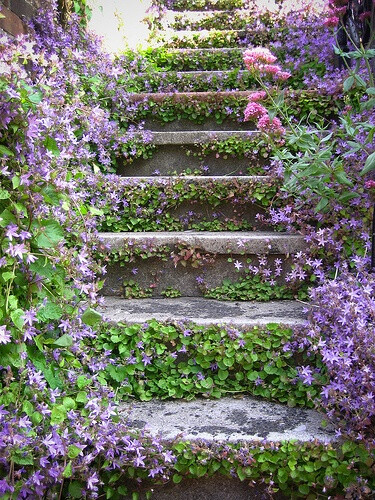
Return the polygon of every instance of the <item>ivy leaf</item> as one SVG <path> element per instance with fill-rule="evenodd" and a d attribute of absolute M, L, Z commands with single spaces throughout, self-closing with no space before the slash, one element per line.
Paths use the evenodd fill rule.
<path fill-rule="evenodd" d="M 93 326 L 97 323 L 102 319 L 102 315 L 93 309 L 89 308 L 87 308 L 83 314 L 81 318 L 84 323 L 89 326 Z"/>
<path fill-rule="evenodd" d="M 10 195 L 9 191 L 2 189 L 0 189 L 0 200 L 4 200 L 9 198 L 10 196 Z"/>
<path fill-rule="evenodd" d="M 57 245 L 64 237 L 64 232 L 62 228 L 56 221 L 52 220 L 45 220 L 40 224 L 40 228 L 42 232 L 36 239 L 37 245 L 42 248 L 51 248 Z"/>
<path fill-rule="evenodd" d="M 47 304 L 38 311 L 37 316 L 39 320 L 44 321 L 53 320 L 57 320 L 61 318 L 62 314 L 62 310 L 60 306 L 52 302 L 47 302 Z"/>
<path fill-rule="evenodd" d="M 16 310 L 11 312 L 10 316 L 15 326 L 20 330 L 22 330 L 24 325 L 24 321 L 23 317 L 24 315 L 24 311 L 21 309 L 16 309 Z"/>
<path fill-rule="evenodd" d="M 68 448 L 68 456 L 70 459 L 74 459 L 75 458 L 82 452 L 81 448 L 80 448 L 75 445 L 70 445 Z"/>
<path fill-rule="evenodd" d="M 76 499 L 81 499 L 82 497 L 83 488 L 84 488 L 83 484 L 77 481 L 72 481 L 74 482 L 70 482 L 68 489 L 70 496 Z"/>
<path fill-rule="evenodd" d="M 66 419 L 67 412 L 66 408 L 62 405 L 54 405 L 51 412 L 51 424 L 53 425 L 61 423 Z"/>
<path fill-rule="evenodd" d="M 63 335 L 56 340 L 55 340 L 53 344 L 54 346 L 63 347 L 70 347 L 73 343 L 73 339 L 70 335 L 66 334 L 63 334 Z"/>
<path fill-rule="evenodd" d="M 52 152 L 53 155 L 57 157 L 60 155 L 60 150 L 59 150 L 55 139 L 49 136 L 47 136 L 43 143 L 43 144 L 46 148 L 48 151 Z"/>

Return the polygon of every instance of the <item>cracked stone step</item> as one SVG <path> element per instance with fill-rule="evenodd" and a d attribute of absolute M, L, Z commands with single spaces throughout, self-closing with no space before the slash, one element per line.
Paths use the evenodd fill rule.
<path fill-rule="evenodd" d="M 324 416 L 313 410 L 301 408 L 291 408 L 285 405 L 256 399 L 252 397 L 243 396 L 237 399 L 225 397 L 218 400 L 166 401 L 154 400 L 147 402 L 124 403 L 123 408 L 124 414 L 128 413 L 130 426 L 137 429 L 146 426 L 153 436 L 160 434 L 164 440 L 168 441 L 176 439 L 193 441 L 204 440 L 209 443 L 222 442 L 232 443 L 243 442 L 273 442 L 288 441 L 329 443 L 335 440 L 334 430 L 330 428 L 323 428 L 322 422 Z"/>
<path fill-rule="evenodd" d="M 179 321 L 193 322 L 198 325 L 204 326 L 215 325 L 232 325 L 239 329 L 244 330 L 257 326 L 264 326 L 270 323 L 276 323 L 291 327 L 302 324 L 305 322 L 304 303 L 289 300 L 264 302 L 238 302 L 234 303 L 195 297 L 188 298 L 184 297 L 170 299 L 166 298 L 159 299 L 153 298 L 126 300 L 116 297 L 105 297 L 103 305 L 97 310 L 103 315 L 103 319 L 115 323 L 143 323 L 155 319 L 164 323 Z"/>
<path fill-rule="evenodd" d="M 169 232 L 152 232 L 100 233 L 99 249 L 103 253 L 107 269 L 102 294 L 106 296 L 141 297 L 161 297 L 172 290 L 184 297 L 196 297 L 209 296 L 226 300 L 258 300 L 265 296 L 249 281 L 249 265 L 257 267 L 264 266 L 273 284 L 269 289 L 269 299 L 275 298 L 292 299 L 295 293 L 294 289 L 286 286 L 285 276 L 291 269 L 292 255 L 304 249 L 306 244 L 302 235 L 264 232 L 240 232 L 173 231 Z M 243 279 L 247 283 L 245 292 L 243 288 Z"/>

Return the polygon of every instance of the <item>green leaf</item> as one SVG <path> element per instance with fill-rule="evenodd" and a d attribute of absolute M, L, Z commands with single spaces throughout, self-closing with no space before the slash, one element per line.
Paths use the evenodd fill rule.
<path fill-rule="evenodd" d="M 62 475 L 63 475 L 64 478 L 69 478 L 73 475 L 72 468 L 72 464 L 70 461 L 65 468 Z"/>
<path fill-rule="evenodd" d="M 15 326 L 20 330 L 22 330 L 24 325 L 24 321 L 23 317 L 24 315 L 24 311 L 21 309 L 16 309 L 16 310 L 11 312 L 10 315 L 11 318 Z"/>
<path fill-rule="evenodd" d="M 82 451 L 78 446 L 74 445 L 70 445 L 68 448 L 68 457 L 71 459 L 73 459 L 77 457 Z"/>
<path fill-rule="evenodd" d="M 64 237 L 64 232 L 61 226 L 56 221 L 52 220 L 46 220 L 41 222 L 39 226 L 41 233 L 37 236 L 36 241 L 37 245 L 42 248 L 51 248 L 57 245 Z"/>
<path fill-rule="evenodd" d="M 93 215 L 101 216 L 105 214 L 104 213 L 103 210 L 98 209 L 94 207 L 90 206 L 89 209 L 90 213 Z"/>
<path fill-rule="evenodd" d="M 66 410 L 68 411 L 76 408 L 76 403 L 74 399 L 70 397 L 64 397 L 63 401 L 63 405 Z"/>
<path fill-rule="evenodd" d="M 4 200 L 10 198 L 10 194 L 9 191 L 2 189 L 0 189 L 0 200 Z"/>
<path fill-rule="evenodd" d="M 15 464 L 20 465 L 33 465 L 33 459 L 31 455 L 27 455 L 22 453 L 23 452 L 14 452 L 16 453 L 12 454 L 12 459 Z"/>
<path fill-rule="evenodd" d="M 73 343 L 73 338 L 69 335 L 67 334 L 63 334 L 63 335 L 53 342 L 54 347 L 55 346 L 62 347 L 70 347 Z"/>
<path fill-rule="evenodd" d="M 55 139 L 49 136 L 47 136 L 43 143 L 43 144 L 46 148 L 48 150 L 53 153 L 54 156 L 58 157 L 60 154 L 60 150 L 59 150 Z"/>
<path fill-rule="evenodd" d="M 61 423 L 66 419 L 66 412 L 67 414 L 66 408 L 62 405 L 56 405 L 52 407 L 51 418 L 51 424 L 53 425 Z"/>
<path fill-rule="evenodd" d="M 93 309 L 89 308 L 87 308 L 83 314 L 81 318 L 84 323 L 89 326 L 93 326 L 98 323 L 102 319 L 102 315 Z"/>
<path fill-rule="evenodd" d="M 30 417 L 32 422 L 34 425 L 38 425 L 43 419 L 43 415 L 41 413 L 37 412 L 34 411 Z"/>
<path fill-rule="evenodd" d="M 176 484 L 180 483 L 183 477 L 182 476 L 178 474 L 174 474 L 173 477 L 173 482 Z"/>
<path fill-rule="evenodd" d="M 344 171 L 336 171 L 334 175 L 338 182 L 340 182 L 340 183 L 348 186 L 353 187 L 353 183 L 348 179 Z"/>
<path fill-rule="evenodd" d="M 343 85 L 343 89 L 346 93 L 347 92 L 351 89 L 354 84 L 355 80 L 354 76 L 350 76 L 344 81 Z"/>
<path fill-rule="evenodd" d="M 76 401 L 79 403 L 83 403 L 84 404 L 86 403 L 88 399 L 87 394 L 85 391 L 79 391 L 76 397 Z"/>
<path fill-rule="evenodd" d="M 0 154 L 1 154 L 13 157 L 14 155 L 14 154 L 10 149 L 5 146 L 1 144 L 0 145 Z"/>
<path fill-rule="evenodd" d="M 90 384 L 90 380 L 86 377 L 84 375 L 80 375 L 77 379 L 77 385 L 79 389 L 81 389 L 89 385 Z"/>
<path fill-rule="evenodd" d="M 325 209 L 329 203 L 329 199 L 325 198 L 321 198 L 321 199 L 315 208 L 315 213 L 320 212 L 325 210 Z"/>
<path fill-rule="evenodd" d="M 360 175 L 362 176 L 364 175 L 375 168 L 375 152 L 371 153 L 366 160 L 364 167 L 361 172 Z"/>
<path fill-rule="evenodd" d="M 74 482 L 70 482 L 68 489 L 69 493 L 73 498 L 77 499 L 81 499 L 82 497 L 83 484 L 77 481 L 72 481 Z"/>
<path fill-rule="evenodd" d="M 60 306 L 52 302 L 49 301 L 38 311 L 37 316 L 40 321 L 57 320 L 61 318 L 62 314 L 62 310 Z"/>
<path fill-rule="evenodd" d="M 3 274 L 2 272 L 2 277 L 4 281 L 5 282 L 10 281 L 8 280 L 14 279 L 15 275 L 13 272 L 4 272 Z"/>
<path fill-rule="evenodd" d="M 12 183 L 13 189 L 15 189 L 19 187 L 20 183 L 20 176 L 16 175 L 12 177 Z"/>
<path fill-rule="evenodd" d="M 304 495 L 308 495 L 310 490 L 309 486 L 306 484 L 301 484 L 298 489 L 301 494 Z"/>
<path fill-rule="evenodd" d="M 24 400 L 22 407 L 22 411 L 26 413 L 29 417 L 30 416 L 32 415 L 34 411 L 34 407 L 31 402 L 26 400 L 25 402 Z"/>

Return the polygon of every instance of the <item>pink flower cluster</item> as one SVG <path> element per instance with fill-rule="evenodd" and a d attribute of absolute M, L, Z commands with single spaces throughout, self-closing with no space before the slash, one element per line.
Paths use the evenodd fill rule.
<path fill-rule="evenodd" d="M 284 81 L 290 77 L 290 73 L 282 71 L 281 67 L 279 65 L 273 64 L 277 59 L 267 48 L 258 47 L 246 50 L 243 57 L 245 65 L 249 71 L 259 71 L 263 75 L 270 75 L 276 79 Z"/>
<path fill-rule="evenodd" d="M 270 64 L 274 63 L 277 59 L 267 48 L 259 47 L 249 49 L 244 52 L 244 61 L 247 68 L 251 69 L 252 66 L 260 64 Z"/>
<path fill-rule="evenodd" d="M 280 121 L 276 116 L 271 120 L 269 116 L 266 108 L 261 104 L 257 101 L 263 100 L 266 96 L 266 92 L 262 91 L 257 91 L 250 94 L 249 98 L 249 102 L 246 107 L 244 113 L 244 121 L 248 121 L 253 119 L 257 121 L 257 126 L 259 130 L 277 135 L 285 135 L 285 130 Z"/>
<path fill-rule="evenodd" d="M 250 93 L 249 102 L 244 111 L 244 121 L 257 120 L 257 126 L 259 130 L 281 136 L 285 134 L 285 130 L 278 117 L 274 117 L 271 121 L 267 109 L 259 102 L 266 98 L 266 91 L 258 91 Z M 273 76 L 274 80 L 283 81 L 287 80 L 291 75 L 289 72 L 283 71 L 279 65 L 274 64 L 277 59 L 267 48 L 258 47 L 244 51 L 244 61 L 247 68 L 251 71 L 258 71 L 260 75 L 268 75 Z"/>

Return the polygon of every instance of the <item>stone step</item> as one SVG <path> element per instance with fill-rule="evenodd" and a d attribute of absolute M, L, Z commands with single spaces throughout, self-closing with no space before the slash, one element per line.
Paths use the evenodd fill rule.
<path fill-rule="evenodd" d="M 274 206 L 278 187 L 271 177 L 263 176 L 159 176 L 157 177 L 135 177 L 123 178 L 116 187 L 119 199 L 127 201 L 118 210 L 109 212 L 101 225 L 101 230 L 132 231 L 155 231 L 210 230 L 214 231 L 233 230 L 245 230 L 266 229 L 258 221 L 259 214 L 264 215 L 270 205 Z"/>
<path fill-rule="evenodd" d="M 187 92 L 139 93 L 129 94 L 129 98 L 135 111 L 134 120 L 143 122 L 145 129 L 155 131 L 195 131 L 197 135 L 201 131 L 210 132 L 219 131 L 254 130 L 255 126 L 253 122 L 243 122 L 244 110 L 248 102 L 249 91 L 211 92 Z"/>
<path fill-rule="evenodd" d="M 197 92 L 240 90 L 245 91 L 256 85 L 256 81 L 250 72 L 246 70 L 240 70 L 235 68 L 230 71 L 188 71 L 176 72 L 172 71 L 164 72 L 156 72 L 140 73 L 132 79 L 132 86 L 139 92 L 143 91 L 148 92 L 153 91 L 158 93 L 165 92 L 188 92 L 192 91 Z"/>
<path fill-rule="evenodd" d="M 266 174 L 270 168 L 268 164 L 272 153 L 272 146 L 259 143 L 258 136 L 254 135 L 246 139 L 237 139 L 235 135 L 226 140 L 219 140 L 208 143 L 163 144 L 155 146 L 150 157 L 146 158 L 137 158 L 132 163 L 118 166 L 117 171 L 118 175 L 138 177 L 161 175 L 165 176 L 194 174 L 196 176 L 202 175 L 225 176 L 257 176 Z"/>
<path fill-rule="evenodd" d="M 305 305 L 300 302 L 288 300 L 278 301 L 272 301 L 264 303 L 258 302 L 247 302 L 233 303 L 197 297 L 129 299 L 125 300 L 118 297 L 105 297 L 104 302 L 98 310 L 102 315 L 105 321 L 130 324 L 145 323 L 153 319 L 165 323 L 181 321 L 190 322 L 203 326 L 218 325 L 232 326 L 242 330 L 249 329 L 255 326 L 264 326 L 270 323 L 276 323 L 291 327 L 304 323 L 305 319 L 304 309 Z"/>
<path fill-rule="evenodd" d="M 192 401 L 164 401 L 154 400 L 147 402 L 141 402 L 123 403 L 123 409 L 124 413 L 128 412 L 130 426 L 134 428 L 142 428 L 146 425 L 153 436 L 161 435 L 162 439 L 169 441 L 176 439 L 194 441 L 203 440 L 207 443 L 223 442 L 228 443 L 248 442 L 255 443 L 279 442 L 284 441 L 313 442 L 327 443 L 336 440 L 333 428 L 323 428 L 322 421 L 325 416 L 311 409 L 297 408 L 291 408 L 282 404 L 264 401 L 252 397 L 244 396 L 240 398 L 225 397 L 218 400 L 199 399 Z"/>
<path fill-rule="evenodd" d="M 198 297 L 203 296 L 228 300 L 270 300 L 274 298 L 292 299 L 298 292 L 299 288 L 286 282 L 284 277 L 291 270 L 292 254 L 307 248 L 302 235 L 267 232 L 258 233 L 243 231 L 239 233 L 227 232 L 191 231 L 171 232 L 148 232 L 100 233 L 100 241 L 99 248 L 107 265 L 107 272 L 102 293 L 108 296 L 122 296 L 129 298 L 172 296 Z"/>

